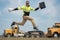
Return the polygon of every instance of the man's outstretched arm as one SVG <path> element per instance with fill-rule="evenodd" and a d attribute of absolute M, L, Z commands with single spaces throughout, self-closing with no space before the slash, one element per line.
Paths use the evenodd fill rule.
<path fill-rule="evenodd" d="M 9 8 L 9 12 L 17 10 L 20 10 L 17 8 Z"/>
<path fill-rule="evenodd" d="M 12 11 L 18 10 L 18 8 L 14 8 Z"/>
<path fill-rule="evenodd" d="M 40 8 L 38 7 L 34 9 L 36 10 L 34 11 L 36 11 Z"/>
<path fill-rule="evenodd" d="M 40 8 L 39 7 L 35 8 L 35 9 L 31 7 L 31 10 L 36 11 Z"/>
<path fill-rule="evenodd" d="M 19 10 L 23 9 L 23 5 L 22 7 L 13 8 L 9 8 L 9 12 Z"/>

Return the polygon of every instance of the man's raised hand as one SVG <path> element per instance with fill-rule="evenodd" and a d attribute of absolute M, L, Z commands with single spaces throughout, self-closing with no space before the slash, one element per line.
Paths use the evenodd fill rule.
<path fill-rule="evenodd" d="M 15 9 L 13 8 L 9 8 L 8 11 L 11 12 Z"/>

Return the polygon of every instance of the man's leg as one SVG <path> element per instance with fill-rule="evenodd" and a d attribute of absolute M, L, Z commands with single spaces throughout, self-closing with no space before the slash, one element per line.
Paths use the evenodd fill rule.
<path fill-rule="evenodd" d="M 24 25 L 27 20 L 23 18 L 22 22 L 14 22 L 10 25 L 12 26 L 16 24 L 19 25 Z"/>
<path fill-rule="evenodd" d="M 37 27 L 35 23 L 34 19 L 29 16 L 26 16 L 25 19 L 30 20 L 32 22 L 34 30 L 35 29 L 37 29 Z"/>
<path fill-rule="evenodd" d="M 23 19 L 22 22 L 16 22 L 16 24 L 21 25 L 23 26 L 27 20 Z"/>

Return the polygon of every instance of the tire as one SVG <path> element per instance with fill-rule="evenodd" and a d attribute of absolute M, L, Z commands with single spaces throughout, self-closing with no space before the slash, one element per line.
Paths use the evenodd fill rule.
<path fill-rule="evenodd" d="M 58 36 L 60 39 L 60 34 Z"/>
<path fill-rule="evenodd" d="M 7 37 L 11 37 L 12 36 L 8 34 Z"/>
<path fill-rule="evenodd" d="M 28 32 L 24 34 L 25 35 L 23 36 L 28 38 L 29 37 L 29 33 Z"/>
<path fill-rule="evenodd" d="M 32 38 L 34 38 L 34 35 L 31 35 Z"/>
<path fill-rule="evenodd" d="M 28 35 L 23 36 L 28 38 L 30 36 Z"/>
<path fill-rule="evenodd" d="M 3 36 L 6 37 L 8 36 L 4 33 Z"/>
<path fill-rule="evenodd" d="M 41 31 L 39 34 L 40 37 L 44 37 L 44 32 Z"/>
<path fill-rule="evenodd" d="M 58 33 L 54 33 L 53 36 L 54 37 L 56 38 L 59 37 Z"/>
<path fill-rule="evenodd" d="M 12 35 L 8 33 L 6 36 L 8 37 L 12 37 Z"/>
<path fill-rule="evenodd" d="M 33 35 L 29 34 L 29 38 L 31 38 L 31 36 Z"/>
<path fill-rule="evenodd" d="M 14 34 L 12 34 L 12 37 L 14 37 Z"/>
<path fill-rule="evenodd" d="M 7 35 L 4 35 L 4 37 L 7 37 Z"/>

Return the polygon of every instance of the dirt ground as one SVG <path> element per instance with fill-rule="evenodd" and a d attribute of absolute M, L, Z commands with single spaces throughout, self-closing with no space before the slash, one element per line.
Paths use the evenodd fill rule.
<path fill-rule="evenodd" d="M 9 38 L 5 37 L 0 37 L 0 40 L 60 40 L 60 38 L 26 38 L 14 37 Z"/>

